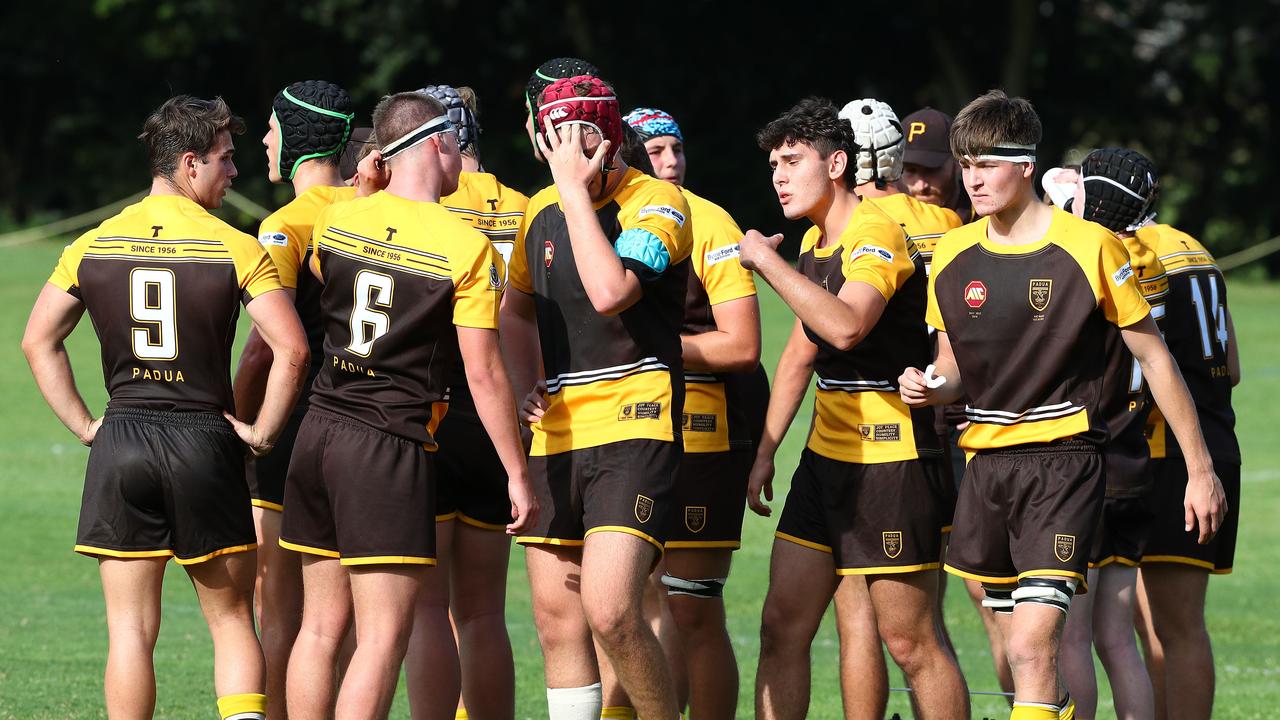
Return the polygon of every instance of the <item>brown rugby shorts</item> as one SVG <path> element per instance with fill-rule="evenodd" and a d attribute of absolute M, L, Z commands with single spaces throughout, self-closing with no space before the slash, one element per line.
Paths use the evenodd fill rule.
<path fill-rule="evenodd" d="M 173 556 L 181 564 L 192 564 L 230 553 L 257 548 L 245 476 L 245 447 L 222 415 L 209 412 L 161 412 L 138 409 L 108 409 L 91 448 L 87 466 L 75 551 L 92 556 L 127 558 Z"/>
<path fill-rule="evenodd" d="M 1102 567 L 1114 563 L 1131 567 L 1138 567 L 1149 538 L 1153 516 L 1150 495 L 1146 494 L 1133 497 L 1105 498 L 1100 522 L 1090 556 L 1090 567 Z"/>
<path fill-rule="evenodd" d="M 1022 577 L 1056 575 L 1076 578 L 1082 582 L 1079 592 L 1083 593 L 1088 562 L 1102 509 L 1104 494 L 1104 459 L 1095 444 L 1069 438 L 1051 443 L 1031 444 L 977 453 L 967 465 L 965 479 L 961 486 L 946 564 L 946 571 L 968 578 L 995 584 L 1012 584 Z"/>
<path fill-rule="evenodd" d="M 582 546 L 587 535 L 598 532 L 623 532 L 647 540 L 661 553 L 672 514 L 673 489 L 683 449 L 678 443 L 648 439 L 635 439 L 529 458 L 529 471 L 540 506 L 538 524 L 517 538 L 517 543 Z"/>
<path fill-rule="evenodd" d="M 295 410 L 295 414 L 290 417 L 277 440 L 271 452 L 265 456 L 251 459 L 247 462 L 246 475 L 252 505 L 279 512 L 283 510 L 285 481 L 292 452 L 305 412 L 300 413 Z"/>
<path fill-rule="evenodd" d="M 512 522 L 507 474 L 488 435 L 479 419 L 473 415 L 450 412 L 441 422 L 434 436 L 439 448 L 436 453 L 437 483 L 436 519 L 441 520 L 454 518 L 471 526 L 494 531 L 505 531 L 506 525 Z"/>
<path fill-rule="evenodd" d="M 364 423 L 312 407 L 304 419 L 295 444 L 285 488 L 285 502 L 280 543 L 286 549 L 338 559 L 345 565 L 396 564 L 435 564 L 435 523 L 423 520 L 434 516 L 436 490 L 433 456 L 421 444 L 375 429 Z"/>
<path fill-rule="evenodd" d="M 673 510 L 665 545 L 666 549 L 740 548 L 747 486 L 755 455 L 752 448 L 741 448 L 722 452 L 684 453 L 677 476 L 672 502 Z"/>
<path fill-rule="evenodd" d="M 837 574 L 879 575 L 937 569 L 940 559 L 942 532 L 949 522 L 956 497 L 948 466 L 941 458 L 870 464 L 857 464 L 833 460 L 806 448 L 797 467 L 775 534 L 776 538 L 832 554 Z"/>
<path fill-rule="evenodd" d="M 1214 469 L 1223 485 L 1228 505 L 1228 509 L 1221 528 L 1211 541 L 1203 546 L 1197 543 L 1198 531 L 1185 532 L 1183 504 L 1188 478 L 1185 460 L 1179 456 L 1154 460 L 1156 477 L 1151 503 L 1154 516 L 1148 541 L 1140 564 L 1175 563 L 1202 568 L 1214 574 L 1227 574 L 1232 571 L 1238 531 L 1241 490 L 1241 469 L 1238 463 L 1214 462 Z"/>

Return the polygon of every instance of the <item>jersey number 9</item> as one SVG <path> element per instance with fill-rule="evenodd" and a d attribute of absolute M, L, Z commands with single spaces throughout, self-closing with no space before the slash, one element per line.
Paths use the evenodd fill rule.
<path fill-rule="evenodd" d="M 130 274 L 130 307 L 132 320 L 146 326 L 131 328 L 131 341 L 133 353 L 138 359 L 170 361 L 176 359 L 178 352 L 176 325 L 176 308 L 175 279 L 172 270 L 151 268 L 134 268 Z"/>

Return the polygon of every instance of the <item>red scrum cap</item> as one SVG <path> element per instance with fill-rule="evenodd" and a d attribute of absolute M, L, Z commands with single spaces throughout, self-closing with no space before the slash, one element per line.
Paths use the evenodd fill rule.
<path fill-rule="evenodd" d="M 570 78 L 558 79 L 541 93 L 537 116 L 537 125 L 539 132 L 544 132 L 546 119 L 550 118 L 554 128 L 571 124 L 581 124 L 593 129 L 611 143 L 611 152 L 622 148 L 622 122 L 619 103 L 612 88 L 601 79 L 588 75 L 581 75 Z"/>

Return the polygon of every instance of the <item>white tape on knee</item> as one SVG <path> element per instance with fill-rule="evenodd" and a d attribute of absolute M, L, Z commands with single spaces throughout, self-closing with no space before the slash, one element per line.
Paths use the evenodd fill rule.
<path fill-rule="evenodd" d="M 683 595 L 705 599 L 721 598 L 727 578 L 684 579 L 665 573 L 661 578 L 663 585 L 667 587 L 668 595 Z"/>
<path fill-rule="evenodd" d="M 1065 613 L 1068 612 L 1077 582 L 1072 579 L 1058 579 L 1030 577 L 1020 580 L 1019 587 L 1012 592 L 1012 599 L 1017 603 L 1036 603 L 1045 604 L 1055 607 Z"/>
<path fill-rule="evenodd" d="M 984 597 L 981 603 L 984 608 L 991 609 L 993 612 L 1005 614 L 1013 611 L 1015 604 L 1012 594 L 1012 590 L 1006 589 L 991 588 L 984 586 Z"/>
<path fill-rule="evenodd" d="M 599 720 L 602 707 L 602 684 L 598 682 L 591 685 L 574 688 L 547 688 L 548 716 L 550 720 Z"/>

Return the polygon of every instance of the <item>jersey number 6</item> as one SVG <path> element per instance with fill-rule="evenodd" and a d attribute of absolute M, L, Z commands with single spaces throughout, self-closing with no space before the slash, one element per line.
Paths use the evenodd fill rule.
<path fill-rule="evenodd" d="M 356 275 L 354 286 L 353 309 L 349 320 L 350 342 L 346 349 L 353 354 L 363 357 L 368 357 L 372 351 L 374 342 L 389 331 L 390 318 L 386 313 L 372 308 L 373 305 L 389 309 L 392 303 L 394 284 L 394 279 L 388 275 L 368 270 L 360 270 Z"/>

